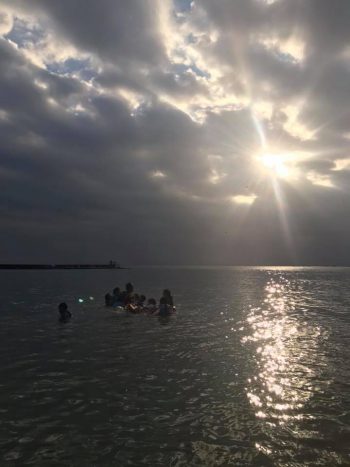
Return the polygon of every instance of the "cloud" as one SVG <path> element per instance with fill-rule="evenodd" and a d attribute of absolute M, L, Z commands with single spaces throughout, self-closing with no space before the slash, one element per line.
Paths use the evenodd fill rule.
<path fill-rule="evenodd" d="M 12 17 L 10 14 L 8 14 L 5 10 L 0 13 L 0 33 L 1 35 L 5 35 L 9 32 L 10 32 L 13 26 L 13 22 Z"/>
<path fill-rule="evenodd" d="M 212 0 L 180 1 L 89 1 L 59 2 L 3 0 L 0 11 L 0 181 L 5 197 L 0 201 L 2 258 L 6 261 L 43 260 L 97 260 L 112 256 L 126 263 L 269 263 L 345 261 L 340 245 L 344 245 L 348 227 L 348 202 L 350 174 L 348 167 L 349 90 L 348 23 L 350 8 L 345 1 L 336 0 L 331 9 L 328 1 L 293 1 L 223 0 L 214 6 Z M 287 175 L 283 177 L 259 161 L 258 154 L 283 154 Z M 323 252 L 332 242 L 338 244 L 333 256 Z M 288 237 L 282 217 L 287 218 Z"/>
<path fill-rule="evenodd" d="M 250 205 L 255 201 L 256 197 L 255 195 L 236 195 L 231 198 L 232 202 L 239 204 L 243 204 Z"/>

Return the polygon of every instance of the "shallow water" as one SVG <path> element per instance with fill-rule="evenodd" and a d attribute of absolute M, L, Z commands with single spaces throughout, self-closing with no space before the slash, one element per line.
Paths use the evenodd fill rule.
<path fill-rule="evenodd" d="M 0 348 L 2 363 L 0 370 L 0 465 L 50 465 L 249 466 L 350 466 L 350 269 L 338 268 L 150 268 L 119 271 L 1 271 Z M 158 297 L 163 287 L 171 287 L 178 309 L 177 315 L 167 319 L 111 313 L 103 307 L 103 295 L 117 285 L 122 285 L 131 279 L 139 292 Z M 64 299 L 68 303 L 74 319 L 64 325 L 57 320 L 57 304 Z"/>

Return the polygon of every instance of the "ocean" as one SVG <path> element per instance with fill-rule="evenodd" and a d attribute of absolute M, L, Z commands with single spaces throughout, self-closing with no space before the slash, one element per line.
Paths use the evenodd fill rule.
<path fill-rule="evenodd" d="M 350 466 L 350 268 L 271 268 L 267 267 L 189 268 L 137 268 L 126 270 L 59 271 L 0 271 L 0 465 L 69 466 L 289 466 Z M 164 287 L 171 289 L 177 308 L 176 314 L 168 318 L 111 312 L 104 307 L 104 294 L 117 286 L 123 287 L 127 281 L 133 281 L 135 291 L 158 299 Z M 65 300 L 74 316 L 68 324 L 58 322 L 57 304 Z"/>

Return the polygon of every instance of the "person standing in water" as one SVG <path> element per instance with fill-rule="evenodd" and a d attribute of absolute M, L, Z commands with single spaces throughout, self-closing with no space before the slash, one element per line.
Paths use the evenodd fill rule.
<path fill-rule="evenodd" d="M 120 295 L 120 301 L 122 302 L 122 306 L 125 306 L 132 302 L 134 288 L 132 284 L 130 282 L 126 284 L 125 289 Z"/>
<path fill-rule="evenodd" d="M 68 322 L 72 315 L 68 308 L 67 304 L 64 302 L 63 302 L 59 304 L 58 309 L 60 315 L 59 320 L 61 322 Z"/>
<path fill-rule="evenodd" d="M 163 292 L 162 299 L 164 299 L 164 303 L 172 307 L 174 306 L 173 298 L 169 289 L 164 289 Z"/>
<path fill-rule="evenodd" d="M 113 303 L 113 297 L 110 293 L 106 293 L 105 296 L 105 306 L 107 307 L 111 307 Z"/>
<path fill-rule="evenodd" d="M 113 290 L 112 301 L 112 306 L 118 306 L 120 301 L 121 292 L 119 287 L 115 287 Z"/>
<path fill-rule="evenodd" d="M 163 317 L 166 316 L 170 315 L 172 311 L 172 308 L 167 304 L 166 299 L 164 296 L 160 298 L 159 304 L 159 308 L 157 313 L 156 314 Z"/>

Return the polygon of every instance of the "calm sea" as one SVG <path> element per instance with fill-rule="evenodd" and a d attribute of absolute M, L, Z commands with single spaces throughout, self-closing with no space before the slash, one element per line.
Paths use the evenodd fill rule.
<path fill-rule="evenodd" d="M 101 465 L 114 466 L 350 466 L 350 268 L 139 268 L 118 271 L 0 271 L 0 278 L 0 465 L 79 466 Z M 103 305 L 104 293 L 131 280 L 137 291 L 158 298 L 163 288 L 171 288 L 178 310 L 177 314 L 167 319 L 154 317 L 110 313 Z M 65 300 L 74 315 L 68 324 L 58 323 L 57 304 Z"/>

